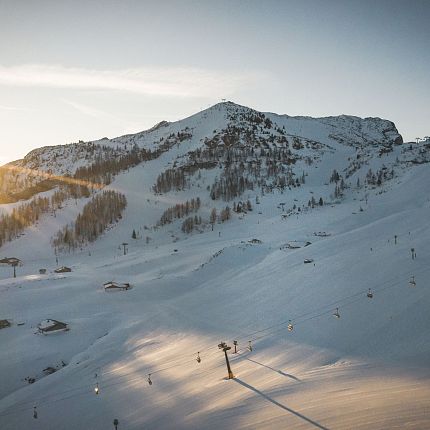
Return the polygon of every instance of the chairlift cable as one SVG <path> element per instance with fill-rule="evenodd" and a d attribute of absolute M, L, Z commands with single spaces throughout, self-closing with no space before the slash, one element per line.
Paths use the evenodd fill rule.
<path fill-rule="evenodd" d="M 50 404 L 89 393 L 89 385 L 77 387 L 64 391 L 59 394 L 66 394 L 78 390 L 86 390 L 82 393 L 78 392 L 66 397 L 59 398 L 48 402 L 42 402 L 54 396 L 46 396 L 39 399 L 38 404 Z M 250 340 L 254 342 L 273 335 L 278 332 L 286 329 L 282 326 L 292 321 L 288 320 L 265 328 L 255 332 L 251 333 L 255 335 L 264 332 L 269 332 Z M 342 305 L 343 308 L 352 304 L 362 299 L 363 290 L 336 301 L 334 304 L 339 304 L 349 299 L 353 299 L 346 302 Z M 102 387 L 108 388 L 123 382 L 118 380 L 137 372 L 135 370 L 131 372 L 106 379 Z M 189 360 L 178 362 L 180 356 L 165 364 L 173 362 L 174 364 L 157 370 L 153 370 L 150 375 L 160 373 L 183 365 L 191 361 Z M 295 325 L 304 323 L 332 312 L 332 310 L 326 310 L 295 323 Z M 396 287 L 404 283 L 404 279 L 381 288 L 374 288 L 374 290 L 379 292 Z M 23 411 L 28 410 L 28 406 L 24 409 L 13 409 L 4 413 L 0 414 L 0 417 Z M 35 402 L 31 400 L 13 405 L 20 406 Z M 295 321 L 312 313 L 309 312 L 294 319 Z M 420 273 L 429 270 L 425 268 L 421 270 L 415 270 L 415 273 Z M 215 347 L 208 347 L 206 351 L 214 349 L 214 353 L 209 356 L 215 355 Z M 320 309 L 327 309 L 331 304 L 322 306 Z M 141 376 L 127 381 L 141 380 Z M 267 331 L 278 327 L 278 329 L 270 332 Z M 388 284 L 388 280 L 379 285 Z M 101 374 L 103 375 L 112 373 L 114 371 Z M 248 339 L 251 337 L 248 333 Z M 186 355 L 190 357 L 191 353 Z M 117 381 L 110 383 L 110 381 Z M 222 367 L 220 365 L 216 367 Z"/>

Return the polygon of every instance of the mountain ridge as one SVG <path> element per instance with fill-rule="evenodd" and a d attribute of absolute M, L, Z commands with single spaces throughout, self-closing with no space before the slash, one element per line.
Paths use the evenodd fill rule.
<path fill-rule="evenodd" d="M 102 146 L 107 141 L 113 144 L 120 142 L 126 138 L 141 136 L 171 125 L 181 123 L 196 117 L 204 116 L 206 114 L 213 111 L 220 110 L 220 108 L 227 108 L 227 112 L 229 112 L 228 108 L 231 107 L 237 111 L 240 110 L 283 118 L 298 120 L 309 120 L 313 121 L 324 122 L 323 120 L 348 120 L 363 122 L 383 123 L 391 126 L 385 130 L 390 131 L 399 135 L 395 137 L 401 137 L 395 125 L 392 121 L 378 117 L 361 117 L 353 115 L 343 114 L 319 117 L 305 116 L 301 115 L 295 116 L 270 112 L 258 111 L 252 108 L 229 101 L 214 104 L 208 108 L 177 121 L 172 122 L 163 120 L 148 129 L 134 133 L 130 133 L 112 138 L 103 137 L 99 139 L 87 141 L 81 141 L 75 143 L 52 145 L 35 148 L 27 153 L 22 159 L 12 161 L 6 164 L 14 164 L 31 159 L 35 156 L 39 156 L 39 153 L 60 148 L 66 149 L 73 145 L 78 146 L 82 144 L 97 144 Z M 326 122 L 334 127 L 331 121 Z"/>
<path fill-rule="evenodd" d="M 0 178 L 0 194 L 21 193 L 27 185 L 33 186 L 46 178 L 39 176 L 38 171 L 47 172 L 56 176 L 63 175 L 73 176 L 79 167 L 87 167 L 101 159 L 114 158 L 128 154 L 137 148 L 152 150 L 156 149 L 173 133 L 190 133 L 190 129 L 197 134 L 200 142 L 196 142 L 197 146 L 206 138 L 213 138 L 216 132 L 223 133 L 230 127 L 243 128 L 258 136 L 258 127 L 263 130 L 260 121 L 271 121 L 264 124 L 265 131 L 270 130 L 270 135 L 262 138 L 283 135 L 287 138 L 299 138 L 315 140 L 320 143 L 329 144 L 333 142 L 356 145 L 368 144 L 389 146 L 393 144 L 401 144 L 403 141 L 394 124 L 390 121 L 377 118 L 362 118 L 346 115 L 324 117 L 318 118 L 282 115 L 259 112 L 253 109 L 230 102 L 223 102 L 214 105 L 207 109 L 175 122 L 162 121 L 147 130 L 110 139 L 104 138 L 98 140 L 37 148 L 29 152 L 23 159 L 14 161 L 3 166 Z M 19 169 L 29 169 L 33 172 L 30 176 L 28 170 L 24 175 L 20 174 Z M 211 129 L 210 123 L 217 128 Z"/>

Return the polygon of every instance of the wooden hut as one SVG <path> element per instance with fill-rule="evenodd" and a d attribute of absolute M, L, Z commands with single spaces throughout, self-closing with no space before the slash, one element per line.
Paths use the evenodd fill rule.
<path fill-rule="evenodd" d="M 67 273 L 72 271 L 71 268 L 65 266 L 61 266 L 63 267 L 58 268 L 53 272 L 57 273 Z"/>
<path fill-rule="evenodd" d="M 5 264 L 9 265 L 14 266 L 22 265 L 22 261 L 18 258 L 14 257 L 5 257 L 7 258 L 0 259 L 0 264 Z"/>
<path fill-rule="evenodd" d="M 69 329 L 68 324 L 65 323 L 57 320 L 52 319 L 48 319 L 43 321 L 38 325 L 38 329 L 40 333 L 45 334 L 61 331 L 68 331 Z"/>
<path fill-rule="evenodd" d="M 110 281 L 103 284 L 103 286 L 105 291 L 123 291 L 131 289 L 131 285 L 128 283 L 124 283 L 120 284 L 116 282 L 112 281 Z"/>

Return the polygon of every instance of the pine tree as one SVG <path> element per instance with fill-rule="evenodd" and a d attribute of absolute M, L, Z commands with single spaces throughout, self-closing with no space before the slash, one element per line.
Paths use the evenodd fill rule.
<path fill-rule="evenodd" d="M 212 230 L 213 232 L 215 221 L 216 223 L 217 217 L 217 213 L 216 208 L 212 208 L 210 216 L 210 222 L 212 226 Z"/>

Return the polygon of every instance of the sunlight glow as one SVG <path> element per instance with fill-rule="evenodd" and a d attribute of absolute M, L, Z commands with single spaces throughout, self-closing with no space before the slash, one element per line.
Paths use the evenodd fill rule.
<path fill-rule="evenodd" d="M 56 181 L 63 182 L 67 184 L 74 185 L 85 186 L 92 189 L 101 189 L 105 187 L 105 185 L 84 180 L 72 178 L 71 177 L 54 175 L 44 171 L 35 169 L 32 169 L 14 165 L 6 165 L 1 168 L 3 169 L 19 173 L 23 173 L 29 176 L 38 177 L 42 177 L 42 178 Z"/>

